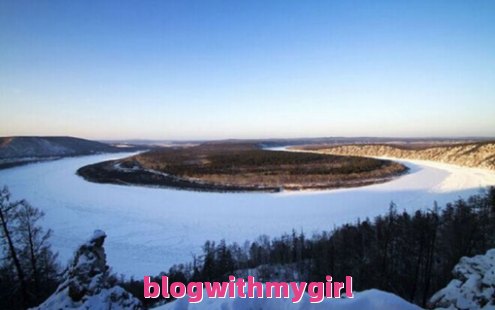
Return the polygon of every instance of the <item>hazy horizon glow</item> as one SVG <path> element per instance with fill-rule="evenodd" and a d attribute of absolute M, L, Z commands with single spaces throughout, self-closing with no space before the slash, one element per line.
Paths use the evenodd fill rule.
<path fill-rule="evenodd" d="M 427 137 L 434 136 L 495 136 L 495 1 L 220 1 L 0 1 L 0 136 L 21 135 L 68 135 L 94 139 L 202 139 L 337 136 Z"/>

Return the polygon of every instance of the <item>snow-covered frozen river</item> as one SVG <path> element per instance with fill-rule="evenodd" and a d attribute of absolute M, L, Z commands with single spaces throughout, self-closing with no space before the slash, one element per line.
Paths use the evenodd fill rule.
<path fill-rule="evenodd" d="M 442 204 L 473 193 L 478 193 L 483 186 L 495 183 L 495 172 L 420 161 L 400 161 L 411 168 L 411 173 L 388 183 L 358 188 L 316 192 L 288 193 L 212 193 L 183 191 L 170 189 L 90 183 L 75 174 L 76 170 L 84 165 L 125 156 L 130 154 L 106 154 L 65 159 L 0 170 L 0 186 L 7 185 L 15 199 L 25 199 L 45 212 L 44 226 L 53 229 L 52 243 L 64 263 L 68 260 L 79 243 L 86 240 L 96 228 L 106 230 L 108 237 L 106 243 L 108 260 L 114 271 L 130 276 L 156 275 L 161 271 L 166 271 L 173 264 L 191 261 L 193 253 L 199 253 L 205 240 L 221 240 L 242 242 L 254 239 L 260 235 L 279 236 L 285 232 L 304 230 L 305 234 L 331 229 L 336 225 L 386 213 L 391 201 L 395 202 L 400 210 L 413 210 L 432 207 L 434 200 Z"/>

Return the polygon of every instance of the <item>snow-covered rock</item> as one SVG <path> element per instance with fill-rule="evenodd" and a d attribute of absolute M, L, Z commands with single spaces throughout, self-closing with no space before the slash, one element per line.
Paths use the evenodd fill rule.
<path fill-rule="evenodd" d="M 432 305 L 438 309 L 486 309 L 495 309 L 495 249 L 491 249 L 485 254 L 472 257 L 462 257 L 458 264 L 454 268 L 453 272 L 454 278 L 447 286 L 433 295 L 430 301 Z"/>
<path fill-rule="evenodd" d="M 292 309 L 296 310 L 311 309 L 353 310 L 385 310 L 389 309 L 406 310 L 419 310 L 419 307 L 404 300 L 393 294 L 374 289 L 361 292 L 355 293 L 353 298 L 326 299 L 319 303 L 310 303 L 307 292 L 299 303 L 292 303 L 291 299 L 267 298 L 224 298 L 226 299 L 218 298 L 214 299 L 205 297 L 200 303 L 189 303 L 186 298 L 180 299 L 153 309 L 156 310 L 186 310 L 190 309 L 227 310 L 252 310 L 256 309 L 265 310 Z"/>
<path fill-rule="evenodd" d="M 65 274 L 64 281 L 50 297 L 43 303 L 34 309 L 38 310 L 77 309 L 142 309 L 141 302 L 115 283 L 115 279 L 110 274 L 109 267 L 106 263 L 106 255 L 103 245 L 106 235 L 102 230 L 96 230 L 91 238 L 79 247 Z"/>

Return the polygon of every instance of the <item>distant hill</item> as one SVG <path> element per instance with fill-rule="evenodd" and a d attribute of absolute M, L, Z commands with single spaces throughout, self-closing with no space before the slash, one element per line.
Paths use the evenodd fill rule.
<path fill-rule="evenodd" d="M 202 144 L 237 144 L 241 143 L 244 144 L 249 143 L 258 144 L 265 147 L 274 147 L 302 145 L 336 145 L 359 144 L 395 144 L 416 146 L 421 145 L 425 146 L 432 145 L 444 145 L 460 143 L 470 143 L 491 141 L 495 140 L 493 137 L 437 137 L 409 138 L 387 137 L 302 137 L 300 138 L 276 138 L 254 139 L 246 139 L 194 140 L 156 140 L 142 139 L 120 140 L 102 140 L 101 142 L 113 145 L 118 145 L 122 144 L 129 145 L 155 147 L 192 146 Z"/>
<path fill-rule="evenodd" d="M 61 158 L 61 157 L 87 155 L 101 153 L 132 151 L 143 149 L 133 146 L 122 148 L 99 142 L 79 138 L 69 137 L 49 137 L 24 136 L 20 137 L 0 137 L 0 169 L 15 166 L 21 164 L 37 161 Z"/>
<path fill-rule="evenodd" d="M 105 152 L 115 152 L 116 148 L 110 145 L 98 142 L 78 138 L 68 137 L 5 137 L 0 139 L 0 158 L 38 157 L 64 156 L 81 155 L 91 154 Z"/>

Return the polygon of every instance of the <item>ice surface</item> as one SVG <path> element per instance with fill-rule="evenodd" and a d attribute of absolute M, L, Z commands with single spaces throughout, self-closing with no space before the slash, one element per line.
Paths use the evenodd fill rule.
<path fill-rule="evenodd" d="M 184 191 L 158 188 L 101 184 L 88 182 L 75 174 L 76 170 L 84 165 L 126 156 L 130 154 L 107 154 L 63 159 L 56 161 L 28 165 L 0 171 L 0 184 L 9 186 L 14 200 L 24 198 L 45 212 L 44 226 L 54 229 L 52 245 L 60 254 L 61 259 L 65 262 L 72 256 L 74 247 L 83 242 L 96 229 L 103 229 L 109 237 L 105 242 L 108 262 L 116 272 L 131 276 L 155 275 L 168 269 L 172 264 L 191 261 L 193 253 L 199 253 L 205 240 L 219 240 L 223 238 L 228 242 L 252 240 L 261 234 L 279 236 L 294 229 L 310 235 L 314 232 L 331 229 L 336 225 L 386 213 L 392 200 L 401 209 L 412 211 L 422 208 L 431 208 L 434 200 L 442 204 L 480 191 L 483 186 L 495 183 L 495 172 L 420 161 L 400 161 L 411 167 L 411 173 L 387 183 L 359 188 L 317 192 L 287 193 L 274 194 L 266 193 L 213 193 Z"/>

